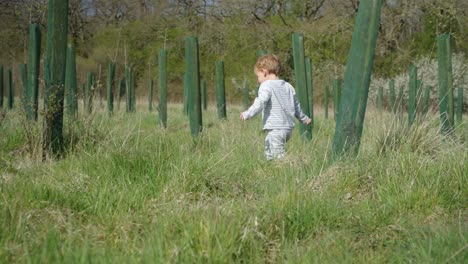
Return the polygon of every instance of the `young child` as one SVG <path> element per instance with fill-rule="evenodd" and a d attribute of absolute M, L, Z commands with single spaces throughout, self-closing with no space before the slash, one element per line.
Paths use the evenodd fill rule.
<path fill-rule="evenodd" d="M 255 74 L 260 85 L 257 97 L 251 107 L 247 111 L 240 113 L 240 120 L 248 120 L 262 111 L 263 121 L 263 129 L 267 134 L 265 140 L 265 155 L 267 160 L 280 159 L 285 156 L 285 143 L 290 139 L 294 125 L 294 117 L 307 125 L 311 124 L 311 119 L 302 112 L 293 86 L 287 82 L 278 78 L 280 70 L 280 62 L 276 55 L 268 54 L 259 58 L 256 63 L 254 69 Z"/>

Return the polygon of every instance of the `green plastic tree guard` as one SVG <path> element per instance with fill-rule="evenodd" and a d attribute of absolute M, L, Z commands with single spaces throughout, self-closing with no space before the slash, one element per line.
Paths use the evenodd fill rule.
<path fill-rule="evenodd" d="M 185 40 L 185 49 L 186 75 L 188 95 L 188 110 L 189 114 L 190 126 L 192 136 L 198 136 L 202 129 L 202 115 L 201 102 L 200 79 L 200 73 L 199 54 L 198 41 L 197 37 L 187 37 Z"/>
<path fill-rule="evenodd" d="M 82 86 L 82 97 L 83 105 L 83 109 L 87 109 L 87 83 L 83 83 Z"/>
<path fill-rule="evenodd" d="M 63 144 L 63 112 L 64 96 L 65 74 L 66 60 L 68 20 L 68 0 L 48 0 L 48 7 L 47 33 L 46 42 L 45 65 L 45 111 L 43 131 L 43 159 L 45 159 L 47 152 L 57 154 L 61 152 Z"/>
<path fill-rule="evenodd" d="M 458 87 L 457 100 L 457 120 L 458 124 L 460 124 L 462 123 L 463 109 L 463 88 L 461 85 Z"/>
<path fill-rule="evenodd" d="M 159 120 L 162 127 L 165 128 L 167 127 L 167 69 L 166 71 L 167 63 L 167 55 L 165 50 L 161 49 L 159 52 L 158 63 L 159 67 L 158 88 L 159 103 L 158 107 L 159 115 Z"/>
<path fill-rule="evenodd" d="M 329 101 L 329 90 L 328 86 L 325 86 L 324 93 L 324 115 L 325 119 L 328 119 Z"/>
<path fill-rule="evenodd" d="M 306 71 L 303 34 L 293 33 L 292 36 L 293 56 L 294 62 L 294 70 L 296 82 L 296 86 L 297 94 L 301 108 L 307 115 L 310 113 L 309 106 L 307 86 Z M 301 136 L 306 140 L 310 140 L 312 136 L 311 130 L 311 126 L 303 125 L 305 124 L 300 123 L 299 128 Z"/>
<path fill-rule="evenodd" d="M 150 79 L 148 81 L 149 92 L 148 93 L 148 111 L 151 112 L 153 111 L 153 92 L 154 88 L 153 81 L 154 80 Z"/>
<path fill-rule="evenodd" d="M 26 99 L 27 85 L 27 65 L 23 63 L 22 63 L 20 64 L 19 65 L 19 79 L 20 99 L 20 108 L 25 114 L 27 110 L 26 107 L 27 103 Z"/>
<path fill-rule="evenodd" d="M 398 118 L 401 120 L 403 120 L 403 99 L 404 87 L 405 86 L 401 85 L 399 90 L 398 97 L 397 109 L 398 113 Z"/>
<path fill-rule="evenodd" d="M 389 93 L 391 109 L 392 113 L 395 114 L 396 112 L 396 97 L 395 86 L 395 82 L 392 78 L 389 83 Z"/>
<path fill-rule="evenodd" d="M 29 27 L 29 52 L 28 75 L 28 82 L 26 94 L 26 99 L 27 103 L 26 108 L 26 115 L 28 120 L 33 120 L 37 121 L 38 117 L 38 107 L 39 85 L 40 62 L 41 42 L 41 32 L 38 24 L 31 24 Z"/>
<path fill-rule="evenodd" d="M 356 20 L 346 67 L 343 92 L 339 107 L 339 114 L 337 119 L 333 145 L 333 152 L 335 157 L 340 156 L 352 150 L 353 154 L 357 154 L 359 148 L 363 127 L 367 103 L 369 87 L 374 59 L 376 42 L 380 19 L 381 4 L 381 0 L 364 0 L 360 2 Z"/>
<path fill-rule="evenodd" d="M 4 65 L 0 64 L 0 109 L 4 108 L 3 107 L 4 101 L 4 83 L 3 70 L 3 66 Z"/>
<path fill-rule="evenodd" d="M 202 102 L 203 110 L 207 111 L 207 83 L 205 79 L 202 79 L 201 84 L 201 90 Z"/>
<path fill-rule="evenodd" d="M 341 81 L 342 83 L 341 79 L 334 79 L 332 83 L 333 87 L 333 104 L 334 114 L 334 118 L 336 121 L 339 115 L 339 106 L 341 98 L 341 88 L 342 86 Z"/>
<path fill-rule="evenodd" d="M 414 123 L 416 116 L 416 108 L 417 78 L 417 67 L 411 64 L 410 69 L 409 75 L 408 98 L 408 126 L 410 126 Z"/>
<path fill-rule="evenodd" d="M 437 44 L 438 66 L 439 99 L 440 101 L 439 105 L 440 115 L 442 126 L 442 131 L 449 133 L 453 131 L 454 127 L 454 116 L 453 93 L 453 77 L 452 70 L 451 47 L 450 43 L 451 37 L 449 34 L 442 34 L 437 36 Z"/>
<path fill-rule="evenodd" d="M 126 98 L 126 112 L 128 113 L 132 111 L 132 107 L 131 106 L 132 102 L 131 91 L 131 69 L 130 67 L 126 67 L 125 70 L 125 80 L 126 94 L 125 92 Z"/>
<path fill-rule="evenodd" d="M 249 105 L 249 87 L 247 82 L 245 82 L 243 89 L 243 105 L 244 109 L 248 109 Z"/>
<path fill-rule="evenodd" d="M 216 89 L 217 109 L 218 118 L 223 120 L 226 119 L 226 108 L 225 91 L 225 87 L 224 66 L 224 62 L 222 61 L 216 61 L 215 64 L 215 79 Z"/>
<path fill-rule="evenodd" d="M 92 113 L 93 109 L 93 98 L 95 87 L 94 88 L 95 84 L 94 76 L 92 72 L 87 72 L 86 92 L 86 105 L 87 113 L 90 114 Z"/>
<path fill-rule="evenodd" d="M 314 104 L 313 103 L 313 67 L 312 60 L 306 56 L 305 60 L 306 64 L 306 75 L 307 93 L 308 97 L 309 113 L 306 114 L 311 118 L 310 131 L 312 131 L 313 127 L 314 116 L 313 109 Z M 311 136 L 312 138 L 312 134 L 311 132 Z"/>
<path fill-rule="evenodd" d="M 117 93 L 117 109 L 120 110 L 121 96 L 122 98 L 123 91 L 124 81 L 121 77 L 118 82 Z"/>
<path fill-rule="evenodd" d="M 186 72 L 184 74 L 184 79 L 183 86 L 184 90 L 183 93 L 183 111 L 188 117 L 189 113 L 189 105 L 188 107 L 189 102 L 189 98 L 188 93 L 189 87 L 188 76 Z"/>
<path fill-rule="evenodd" d="M 111 61 L 108 64 L 107 86 L 107 106 L 108 114 L 112 116 L 114 109 L 114 89 L 115 69 L 115 63 Z"/>
<path fill-rule="evenodd" d="M 76 108 L 75 104 L 77 95 L 77 90 L 76 55 L 76 49 L 74 44 L 68 44 L 67 49 L 67 57 L 65 83 L 65 88 L 66 104 L 65 104 L 67 112 L 70 116 L 75 116 L 76 112 Z"/>
<path fill-rule="evenodd" d="M 12 70 L 10 69 L 8 69 L 7 74 L 7 78 L 6 80 L 8 92 L 7 95 L 7 103 L 8 109 L 13 109 L 14 105 L 14 86 L 13 81 Z"/>
<path fill-rule="evenodd" d="M 257 58 L 259 58 L 269 53 L 268 52 L 267 50 L 260 50 L 258 51 L 257 52 Z"/>
<path fill-rule="evenodd" d="M 383 109 L 383 87 L 381 86 L 379 86 L 378 91 L 377 99 L 377 103 L 378 111 L 382 111 Z"/>
<path fill-rule="evenodd" d="M 423 109 L 422 111 L 424 116 L 427 115 L 429 109 L 429 105 L 430 93 L 431 87 L 430 85 L 426 85 L 425 87 L 423 99 Z"/>
<path fill-rule="evenodd" d="M 131 70 L 131 112 L 136 112 L 136 78 L 135 73 L 133 67 Z"/>

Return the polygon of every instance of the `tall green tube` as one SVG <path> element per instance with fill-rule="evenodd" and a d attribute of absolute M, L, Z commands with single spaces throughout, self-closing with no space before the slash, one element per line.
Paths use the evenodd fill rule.
<path fill-rule="evenodd" d="M 10 69 L 8 69 L 7 73 L 7 77 L 6 81 L 7 85 L 7 103 L 8 109 L 13 109 L 14 103 L 14 88 L 13 81 L 12 70 Z"/>
<path fill-rule="evenodd" d="M 126 67 L 125 70 L 125 80 L 126 94 L 125 92 L 126 100 L 126 112 L 128 113 L 132 111 L 132 107 L 131 106 L 132 102 L 131 87 L 131 69 L 130 67 Z"/>
<path fill-rule="evenodd" d="M 152 79 L 149 79 L 148 82 L 148 111 L 151 112 L 153 111 L 153 96 L 154 84 Z"/>
<path fill-rule="evenodd" d="M 92 72 L 87 72 L 86 92 L 86 97 L 85 102 L 86 100 L 86 105 L 87 113 L 90 114 L 92 113 L 93 109 L 93 98 L 95 87 L 94 88 L 95 84 L 94 76 Z"/>
<path fill-rule="evenodd" d="M 463 88 L 460 84 L 460 86 L 458 86 L 457 101 L 457 120 L 458 124 L 460 124 L 462 123 L 463 109 Z"/>
<path fill-rule="evenodd" d="M 20 105 L 21 105 L 20 109 L 26 113 L 27 109 L 26 108 L 27 103 L 26 99 L 27 85 L 27 65 L 23 63 L 22 63 L 20 64 L 19 65 L 19 79 L 20 99 Z"/>
<path fill-rule="evenodd" d="M 4 77 L 3 66 L 4 65 L 0 64 L 0 109 L 4 108 L 3 107 L 4 101 Z"/>
<path fill-rule="evenodd" d="M 183 110 L 184 114 L 188 116 L 189 114 L 189 106 L 188 108 L 189 100 L 188 92 L 189 88 L 189 83 L 187 78 L 188 78 L 187 72 L 184 73 L 183 88 Z"/>
<path fill-rule="evenodd" d="M 132 67 L 131 72 L 131 112 L 136 112 L 136 78 L 134 69 Z"/>
<path fill-rule="evenodd" d="M 427 115 L 429 109 L 429 105 L 430 93 L 431 87 L 430 85 L 426 85 L 425 87 L 423 101 L 423 109 L 422 111 L 424 116 Z"/>
<path fill-rule="evenodd" d="M 454 127 L 453 83 L 452 65 L 451 52 L 451 47 L 450 43 L 451 37 L 449 34 L 442 34 L 437 36 L 437 44 L 438 66 L 439 99 L 440 101 L 439 105 L 440 115 L 442 126 L 442 130 L 447 133 L 453 131 Z"/>
<path fill-rule="evenodd" d="M 324 118 L 327 119 L 328 119 L 329 102 L 329 90 L 328 86 L 325 86 L 324 93 Z"/>
<path fill-rule="evenodd" d="M 364 0 L 360 2 L 354 29 L 351 46 L 346 67 L 343 92 L 339 107 L 339 114 L 337 119 L 333 145 L 333 152 L 335 157 L 339 156 L 352 150 L 354 155 L 358 153 L 365 115 L 368 96 L 369 87 L 374 59 L 377 36 L 379 26 L 381 6 L 381 0 Z"/>
<path fill-rule="evenodd" d="M 202 102 L 203 110 L 207 111 L 207 83 L 205 79 L 202 79 L 201 84 L 201 90 Z"/>
<path fill-rule="evenodd" d="M 83 105 L 83 109 L 87 109 L 87 84 L 86 82 L 82 84 L 82 97 Z"/>
<path fill-rule="evenodd" d="M 268 52 L 267 50 L 260 50 L 258 51 L 257 52 L 257 58 L 259 58 L 269 53 Z"/>
<path fill-rule="evenodd" d="M 192 136 L 198 136 L 202 129 L 202 118 L 201 103 L 200 80 L 200 73 L 199 54 L 198 41 L 197 37 L 187 37 L 185 40 L 185 53 L 188 94 L 188 110 L 189 114 L 190 126 Z"/>
<path fill-rule="evenodd" d="M 122 98 L 123 91 L 124 81 L 121 77 L 118 82 L 117 93 L 117 109 L 120 110 L 121 96 Z"/>
<path fill-rule="evenodd" d="M 401 120 L 403 120 L 403 91 L 404 87 L 405 86 L 401 85 L 399 90 L 398 97 L 397 108 L 398 114 L 398 118 Z"/>
<path fill-rule="evenodd" d="M 57 154 L 62 150 L 63 142 L 63 115 L 64 93 L 65 76 L 68 22 L 68 0 L 48 0 L 48 7 L 47 33 L 46 42 L 45 65 L 45 111 L 43 131 L 43 158 L 45 158 L 46 152 L 50 152 Z"/>
<path fill-rule="evenodd" d="M 158 92 L 159 106 L 158 104 L 159 117 L 160 123 L 163 128 L 167 128 L 167 69 L 166 71 L 167 63 L 167 55 L 165 50 L 161 49 L 159 52 L 158 63 L 159 68 L 158 87 Z"/>
<path fill-rule="evenodd" d="M 306 66 L 306 77 L 307 91 L 308 99 L 309 113 L 306 114 L 311 118 L 310 131 L 312 131 L 314 119 L 313 108 L 314 104 L 313 103 L 313 65 L 311 59 L 308 57 L 305 58 Z M 311 132 L 311 136 L 312 138 L 312 134 Z"/>
<path fill-rule="evenodd" d="M 26 115 L 28 120 L 33 120 L 37 121 L 38 117 L 38 106 L 39 84 L 40 63 L 41 41 L 41 33 L 40 28 L 38 24 L 31 24 L 29 27 L 29 52 L 28 75 L 28 82 L 26 96 L 27 105 L 26 106 Z"/>
<path fill-rule="evenodd" d="M 71 116 L 75 116 L 76 112 L 76 104 L 77 90 L 76 55 L 76 49 L 74 44 L 68 44 L 67 49 L 67 57 L 65 83 L 66 107 L 67 113 Z"/>
<path fill-rule="evenodd" d="M 107 84 L 107 107 L 109 115 L 113 114 L 114 108 L 114 89 L 115 69 L 115 63 L 111 61 L 109 61 L 108 65 Z"/>
<path fill-rule="evenodd" d="M 243 106 L 245 110 L 248 109 L 249 105 L 249 87 L 247 82 L 245 82 L 243 89 Z"/>
<path fill-rule="evenodd" d="M 98 74 L 95 87 L 99 100 L 99 109 L 102 109 L 103 107 L 103 90 L 101 78 L 101 65 L 99 65 L 98 72 Z"/>
<path fill-rule="evenodd" d="M 222 61 L 216 61 L 215 64 L 215 81 L 216 87 L 215 92 L 216 90 L 217 108 L 218 118 L 221 119 L 226 119 L 226 104 L 225 91 L 225 87 L 224 62 Z"/>
<path fill-rule="evenodd" d="M 333 89 L 333 104 L 334 114 L 334 118 L 336 121 L 339 115 L 339 106 L 341 98 L 341 88 L 342 86 L 341 79 L 335 79 L 332 81 Z"/>
<path fill-rule="evenodd" d="M 396 98 L 395 83 L 394 79 L 391 79 L 389 83 L 389 93 L 391 109 L 392 113 L 395 114 L 396 112 Z"/>
<path fill-rule="evenodd" d="M 296 88 L 299 101 L 302 109 L 304 113 L 308 114 L 310 113 L 309 106 L 307 86 L 306 71 L 303 35 L 297 33 L 293 33 L 292 36 L 293 56 L 294 62 L 294 70 L 296 82 Z M 311 127 L 300 123 L 299 128 L 301 136 L 306 140 L 310 140 L 312 136 L 311 131 Z"/>
<path fill-rule="evenodd" d="M 378 89 L 377 100 L 377 105 L 378 111 L 382 111 L 383 109 L 383 87 L 381 86 L 380 85 Z"/>
<path fill-rule="evenodd" d="M 410 126 L 414 123 L 416 116 L 416 108 L 417 78 L 417 67 L 413 65 L 410 66 L 410 67 L 408 93 L 408 126 Z"/>

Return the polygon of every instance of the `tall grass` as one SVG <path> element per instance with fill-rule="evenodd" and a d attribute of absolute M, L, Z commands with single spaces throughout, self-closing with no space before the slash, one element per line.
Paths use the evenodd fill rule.
<path fill-rule="evenodd" d="M 77 123 L 68 123 L 64 132 L 69 151 L 62 160 L 41 163 L 39 153 L 29 151 L 28 140 L 37 141 L 40 129 L 24 130 L 17 112 L 8 112 L 0 125 L 0 262 L 68 262 L 223 263 L 227 262 L 354 263 L 408 262 L 421 263 L 462 263 L 467 259 L 468 149 L 466 145 L 468 130 L 466 123 L 456 128 L 454 137 L 449 138 L 439 133 L 437 118 L 418 121 L 409 130 L 390 114 L 373 112 L 367 115 L 360 152 L 357 158 L 329 162 L 334 121 L 316 117 L 312 142 L 300 141 L 297 129 L 288 145 L 288 157 L 282 161 L 268 162 L 263 159 L 263 139 L 260 117 L 244 124 L 236 119 L 242 107 L 232 106 L 228 108 L 227 121 L 219 121 L 213 106 L 204 115 L 204 131 L 198 139 L 191 138 L 188 121 L 182 110 L 182 105 L 168 105 L 168 129 L 160 129 L 155 113 L 146 113 L 144 100 L 136 113 L 126 114 L 120 111 L 110 118 L 103 111 L 79 118 Z"/>

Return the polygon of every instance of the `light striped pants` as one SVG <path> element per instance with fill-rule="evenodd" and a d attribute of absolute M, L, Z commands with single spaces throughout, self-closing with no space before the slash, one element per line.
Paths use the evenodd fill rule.
<path fill-rule="evenodd" d="M 286 150 L 285 146 L 287 141 L 291 138 L 292 133 L 292 129 L 268 129 L 264 131 L 267 133 L 265 140 L 265 156 L 267 160 L 280 159 L 285 156 Z"/>

